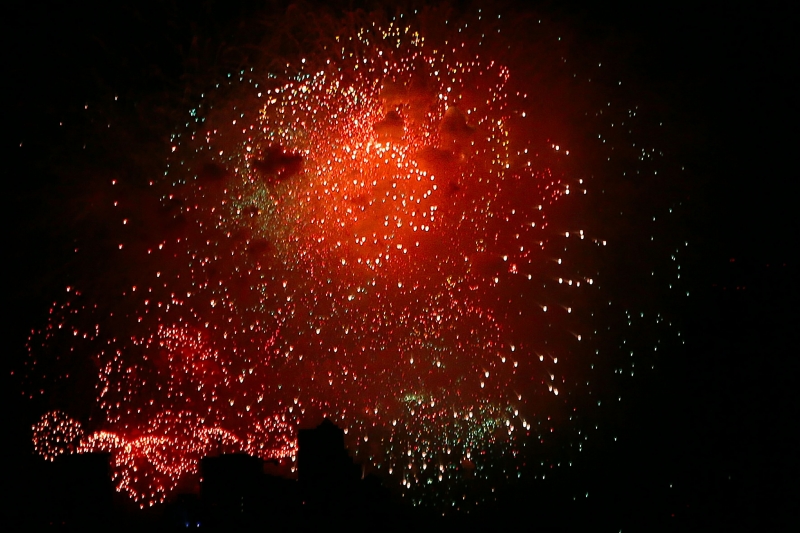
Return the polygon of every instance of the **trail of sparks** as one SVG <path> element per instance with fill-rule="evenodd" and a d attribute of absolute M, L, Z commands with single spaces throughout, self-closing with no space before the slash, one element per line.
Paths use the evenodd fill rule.
<path fill-rule="evenodd" d="M 327 416 L 346 430 L 349 447 L 367 467 L 384 473 L 417 498 L 453 501 L 466 478 L 512 474 L 513 463 L 493 464 L 498 457 L 513 457 L 548 439 L 573 407 L 565 395 L 581 394 L 577 376 L 595 359 L 598 325 L 591 302 L 599 300 L 596 258 L 606 243 L 593 227 L 581 227 L 569 218 L 590 196 L 585 173 L 575 174 L 567 146 L 530 139 L 529 95 L 509 88 L 513 74 L 478 36 L 450 28 L 434 46 L 411 24 L 394 21 L 332 36 L 327 56 L 304 59 L 284 74 L 243 71 L 228 81 L 236 96 L 199 105 L 183 131 L 175 134 L 167 175 L 155 184 L 172 225 L 141 254 L 137 285 L 123 288 L 122 301 L 109 308 L 86 304 L 80 294 L 52 310 L 50 324 L 31 338 L 31 356 L 65 332 L 84 343 L 70 348 L 90 355 L 96 367 L 96 401 L 103 427 L 84 436 L 79 423 L 58 412 L 46 415 L 35 429 L 35 447 L 49 460 L 61 452 L 110 451 L 117 486 L 143 505 L 162 501 L 194 472 L 202 456 L 221 451 L 240 451 L 293 463 L 296 427 Z"/>

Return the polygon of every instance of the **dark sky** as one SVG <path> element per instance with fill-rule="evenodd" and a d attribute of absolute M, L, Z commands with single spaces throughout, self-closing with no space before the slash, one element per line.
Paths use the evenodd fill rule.
<path fill-rule="evenodd" d="M 622 446 L 596 451 L 580 482 L 601 492 L 608 483 L 624 501 L 602 496 L 587 512 L 597 513 L 613 525 L 620 516 L 637 515 L 638 524 L 679 530 L 729 528 L 777 530 L 799 521 L 786 487 L 793 487 L 797 472 L 796 401 L 793 396 L 798 367 L 794 345 L 798 269 L 797 222 L 794 196 L 797 104 L 795 17 L 790 8 L 755 2 L 657 3 L 630 9 L 619 1 L 571 10 L 544 3 L 543 10 L 616 51 L 639 88 L 671 122 L 666 149 L 686 166 L 691 177 L 685 191 L 686 208 L 676 230 L 688 234 L 691 245 L 685 268 L 693 298 L 679 310 L 686 333 L 686 349 L 666 361 L 660 372 L 633 385 L 634 401 L 622 415 Z M 257 11 L 256 1 L 234 9 L 211 1 L 193 7 L 171 1 L 153 8 L 116 3 L 99 9 L 62 3 L 39 5 L 17 4 L 4 17 L 6 98 L 7 222 L 10 232 L 5 256 L 7 261 L 6 430 L 12 485 L 32 489 L 29 427 L 42 407 L 22 400 L 19 377 L 10 375 L 25 357 L 25 334 L 43 319 L 49 302 L 65 284 L 74 237 L 58 223 L 61 216 L 91 224 L 91 205 L 62 205 L 75 183 L 91 188 L 91 157 L 76 155 L 86 134 L 96 136 L 100 125 L 84 122 L 82 107 L 118 96 L 123 110 L 114 112 L 132 126 L 128 132 L 114 133 L 113 147 L 128 144 L 132 149 L 109 154 L 101 142 L 95 154 L 118 166 L 158 164 L 136 154 L 161 149 L 175 113 L 205 88 L 204 74 L 210 66 L 242 60 L 225 54 L 237 42 L 246 42 L 253 26 L 239 22 Z M 525 505 L 537 488 L 515 487 L 498 504 L 503 512 Z M 78 125 L 59 129 L 59 121 Z"/>

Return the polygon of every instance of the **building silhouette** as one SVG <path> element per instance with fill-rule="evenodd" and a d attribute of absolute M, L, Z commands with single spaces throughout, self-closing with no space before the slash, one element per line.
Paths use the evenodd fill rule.
<path fill-rule="evenodd" d="M 296 506 L 297 498 L 296 482 L 279 476 L 265 474 L 265 461 L 259 458 L 239 453 L 202 458 L 200 467 L 201 475 L 200 504 L 203 516 L 197 521 L 204 522 L 210 526 L 251 526 L 266 520 L 274 521 L 277 517 L 284 517 L 292 513 Z"/>
<path fill-rule="evenodd" d="M 327 418 L 315 428 L 299 430 L 298 435 L 298 446 L 297 463 L 299 492 L 302 500 L 301 507 L 315 517 L 317 525 L 329 522 L 334 522 L 364 525 L 364 520 L 368 520 L 375 515 L 384 514 L 388 507 L 389 495 L 376 476 L 364 476 L 362 467 L 354 462 L 348 453 L 344 443 L 344 431 Z"/>
<path fill-rule="evenodd" d="M 361 469 L 348 454 L 344 444 L 344 432 L 326 417 L 320 425 L 312 429 L 301 429 L 298 433 L 298 480 L 303 487 L 323 487 L 331 485 L 339 485 L 353 483 L 361 478 Z"/>

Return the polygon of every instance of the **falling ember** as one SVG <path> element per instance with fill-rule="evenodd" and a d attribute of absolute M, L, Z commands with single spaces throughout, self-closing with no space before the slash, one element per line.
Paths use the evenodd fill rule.
<path fill-rule="evenodd" d="M 231 76 L 219 96 L 207 96 L 172 140 L 166 176 L 153 184 L 169 222 L 140 255 L 135 286 L 118 287 L 122 303 L 99 307 L 72 288 L 69 301 L 53 308 L 48 326 L 30 338 L 33 366 L 48 346 L 64 346 L 95 364 L 96 408 L 102 420 L 91 433 L 59 411 L 44 416 L 33 432 L 37 451 L 50 461 L 60 453 L 110 451 L 116 485 L 141 503 L 161 502 L 196 470 L 200 457 L 225 450 L 279 459 L 292 470 L 298 427 L 326 416 L 345 429 L 349 447 L 358 460 L 415 496 L 449 503 L 460 485 L 476 477 L 508 476 L 544 442 L 558 438 L 550 418 L 565 422 L 592 391 L 586 372 L 597 363 L 606 303 L 600 262 L 606 235 L 589 222 L 594 180 L 587 146 L 571 146 L 559 125 L 551 135 L 540 98 L 552 93 L 525 81 L 514 83 L 514 71 L 504 60 L 500 22 L 478 12 L 454 23 L 427 11 L 419 16 L 344 23 L 321 36 L 315 50 L 278 72 L 254 65 Z M 138 254 L 137 248 L 119 243 L 119 253 Z"/>

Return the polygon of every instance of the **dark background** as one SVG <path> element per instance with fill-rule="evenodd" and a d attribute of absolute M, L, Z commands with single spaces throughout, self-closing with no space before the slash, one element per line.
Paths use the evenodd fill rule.
<path fill-rule="evenodd" d="M 652 93 L 673 129 L 666 151 L 686 166 L 691 178 L 685 193 L 685 210 L 675 230 L 685 232 L 690 244 L 683 268 L 692 297 L 679 310 L 686 346 L 663 361 L 659 372 L 637 381 L 627 404 L 618 445 L 596 448 L 573 482 L 593 494 L 588 503 L 572 508 L 569 482 L 557 487 L 515 485 L 502 494 L 496 507 L 482 515 L 489 525 L 519 512 L 546 530 L 593 525 L 600 530 L 789 530 L 797 527 L 798 421 L 794 389 L 797 373 L 798 228 L 793 183 L 797 181 L 797 18 L 788 4 L 728 2 L 652 2 L 631 8 L 612 1 L 596 7 L 539 4 L 544 11 L 617 50 L 643 91 Z M 254 27 L 242 22 L 263 8 L 261 3 L 167 2 L 156 4 L 114 3 L 99 8 L 69 3 L 19 3 L 4 10 L 4 153 L 9 162 L 6 169 L 5 323 L 8 329 L 5 354 L 4 473 L 7 524 L 33 515 L 45 472 L 31 453 L 30 428 L 45 405 L 22 398 L 20 374 L 28 331 L 43 322 L 49 304 L 69 281 L 74 236 L 60 223 L 60 218 L 91 224 L 92 203 L 63 205 L 75 187 L 94 187 L 93 168 L 147 168 L 160 162 L 174 121 L 207 86 L 206 72 L 244 59 L 230 52 Z M 105 113 L 87 114 L 86 104 L 107 107 L 123 127 L 109 127 L 108 140 L 82 149 L 86 138 L 97 140 L 104 125 L 94 121 Z M 266 3 L 266 9 L 282 9 L 282 2 Z M 108 151 L 127 143 L 129 151 Z"/>

